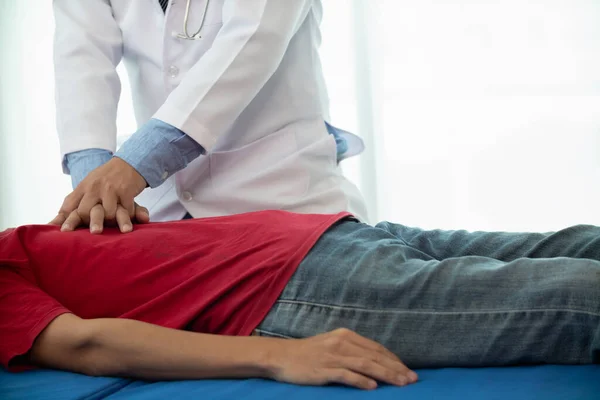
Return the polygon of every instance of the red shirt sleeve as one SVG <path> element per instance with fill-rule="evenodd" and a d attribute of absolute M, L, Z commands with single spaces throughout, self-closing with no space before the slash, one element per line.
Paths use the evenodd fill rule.
<path fill-rule="evenodd" d="M 35 279 L 31 272 L 26 254 L 22 247 L 16 231 L 14 230 L 0 233 L 0 246 L 3 250 L 0 259 L 0 364 L 11 371 L 22 369 L 11 365 L 11 360 L 18 356 L 26 354 L 31 348 L 36 338 L 55 317 L 70 312 L 59 303 L 35 285 Z"/>

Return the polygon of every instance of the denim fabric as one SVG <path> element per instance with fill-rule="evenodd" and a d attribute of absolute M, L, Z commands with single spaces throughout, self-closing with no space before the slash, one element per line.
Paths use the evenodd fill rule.
<path fill-rule="evenodd" d="M 306 337 L 342 327 L 346 327 L 383 344 L 395 353 L 411 368 L 444 367 L 469 367 L 548 363 L 563 364 L 600 363 L 600 261 L 600 227 L 576 226 L 554 233 L 495 233 L 456 231 L 426 231 L 390 223 L 382 223 L 372 227 L 358 222 L 344 221 L 333 227 L 320 239 L 303 261 L 272 309 L 257 329 L 259 335 L 292 338 Z"/>

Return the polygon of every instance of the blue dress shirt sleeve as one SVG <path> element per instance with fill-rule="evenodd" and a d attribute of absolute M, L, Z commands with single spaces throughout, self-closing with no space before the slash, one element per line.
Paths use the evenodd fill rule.
<path fill-rule="evenodd" d="M 158 119 L 151 119 L 124 143 L 115 155 L 129 164 L 142 175 L 150 187 L 158 187 L 169 177 L 178 171 L 184 168 L 194 159 L 205 153 L 203 147 L 182 131 Z"/>
<path fill-rule="evenodd" d="M 63 171 L 71 176 L 73 189 L 77 187 L 82 180 L 93 170 L 104 164 L 112 158 L 112 153 L 106 150 L 100 149 L 88 149 L 67 154 L 63 161 Z"/>
<path fill-rule="evenodd" d="M 151 187 L 156 187 L 163 183 L 168 177 L 187 166 L 191 161 L 204 153 L 204 148 L 180 130 L 162 121 L 152 118 L 124 143 L 115 155 L 129 164 L 140 173 Z M 64 159 L 63 168 L 64 172 L 71 175 L 73 189 L 93 170 L 110 160 L 113 156 L 111 152 L 101 149 L 88 149 L 67 154 Z"/>
<path fill-rule="evenodd" d="M 150 187 L 158 187 L 167 179 L 176 172 L 186 167 L 192 160 L 205 153 L 204 148 L 181 130 L 157 119 L 151 119 L 124 143 L 115 155 L 129 164 L 142 175 Z M 71 174 L 73 189 L 93 170 L 102 165 L 112 158 L 112 153 L 106 150 L 98 149 L 89 149 L 66 154 L 63 167 L 65 172 Z M 355 136 L 347 132 L 326 124 L 329 133 L 335 137 L 338 155 L 338 162 L 345 158 L 360 153 L 364 148 L 362 141 Z"/>

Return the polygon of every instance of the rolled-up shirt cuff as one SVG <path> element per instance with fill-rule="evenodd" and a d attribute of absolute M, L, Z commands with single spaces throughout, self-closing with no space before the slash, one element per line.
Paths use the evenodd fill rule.
<path fill-rule="evenodd" d="M 65 155 L 63 162 L 63 171 L 71 176 L 72 183 L 72 187 L 76 188 L 79 184 L 90 172 L 104 164 L 112 158 L 112 153 L 109 151 L 101 149 L 86 149 Z"/>
<path fill-rule="evenodd" d="M 150 187 L 158 187 L 173 174 L 184 168 L 193 160 L 205 152 L 203 147 L 182 131 L 162 121 L 152 118 L 124 143 L 115 155 L 129 164 L 139 172 Z"/>

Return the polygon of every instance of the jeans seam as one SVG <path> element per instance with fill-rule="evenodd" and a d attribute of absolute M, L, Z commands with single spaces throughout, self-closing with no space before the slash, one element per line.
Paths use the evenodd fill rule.
<path fill-rule="evenodd" d="M 254 330 L 259 333 L 260 336 L 262 336 L 262 334 L 270 335 L 271 336 L 283 338 L 288 339 L 292 339 L 293 337 L 286 335 L 269 331 L 264 329 L 258 329 L 258 328 Z"/>
<path fill-rule="evenodd" d="M 519 309 L 497 310 L 458 311 L 444 311 L 422 310 L 388 310 L 374 309 L 352 306 L 343 306 L 302 301 L 279 299 L 276 303 L 309 306 L 337 310 L 351 310 L 376 313 L 393 313 L 416 314 L 447 315 L 474 314 L 498 314 L 530 312 L 566 312 L 590 315 L 596 317 L 600 317 L 600 313 L 582 310 L 556 308 L 534 309 Z"/>

